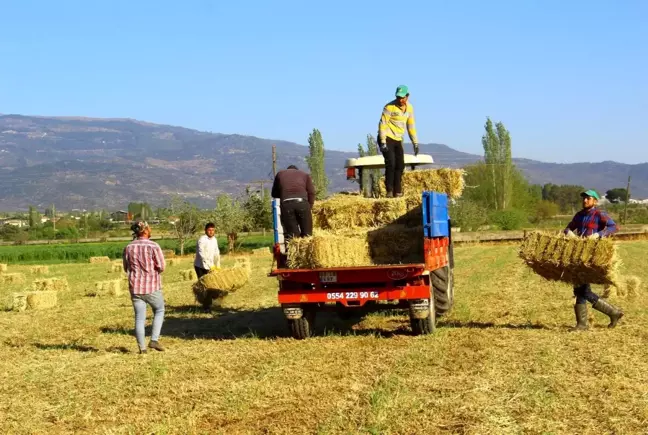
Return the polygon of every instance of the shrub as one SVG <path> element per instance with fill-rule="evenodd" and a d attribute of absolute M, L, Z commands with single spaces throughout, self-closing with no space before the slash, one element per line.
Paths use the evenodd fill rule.
<path fill-rule="evenodd" d="M 542 200 L 536 204 L 535 210 L 534 221 L 537 222 L 541 222 L 545 220 L 550 219 L 557 215 L 559 211 L 558 205 L 553 202 L 545 200 Z"/>
<path fill-rule="evenodd" d="M 512 209 L 493 212 L 490 217 L 490 221 L 502 230 L 516 230 L 521 229 L 524 225 L 528 223 L 528 214 L 522 210 L 513 209 Z"/>
<path fill-rule="evenodd" d="M 486 220 L 487 213 L 485 209 L 476 202 L 471 200 L 463 199 L 464 200 L 459 200 L 449 206 L 449 213 L 452 220 L 452 227 L 460 227 L 462 231 L 475 231 L 479 229 L 479 227 L 487 223 Z"/>

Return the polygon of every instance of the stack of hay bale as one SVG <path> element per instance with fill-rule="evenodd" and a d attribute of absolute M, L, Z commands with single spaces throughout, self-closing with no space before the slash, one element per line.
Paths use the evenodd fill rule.
<path fill-rule="evenodd" d="M 117 297 L 123 295 L 122 286 L 122 280 L 120 279 L 111 280 L 99 281 L 95 283 L 94 288 L 86 289 L 86 296 L 97 297 Z"/>
<path fill-rule="evenodd" d="M 600 284 L 616 286 L 619 282 L 617 272 L 619 263 L 615 243 L 609 238 L 583 238 L 561 234 L 557 235 L 535 231 L 527 234 L 520 247 L 519 255 L 534 272 L 548 280 L 559 281 L 575 285 L 586 284 Z"/>
<path fill-rule="evenodd" d="M 251 275 L 250 268 L 246 267 L 243 262 L 234 267 L 230 268 L 225 268 L 211 271 L 195 283 L 192 288 L 196 301 L 203 305 L 206 309 L 211 306 L 214 300 L 220 301 L 231 292 L 235 291 L 245 285 L 248 281 Z"/>
<path fill-rule="evenodd" d="M 410 171 L 404 173 L 402 182 L 405 195 L 397 198 L 367 198 L 355 195 L 335 195 L 327 199 L 316 203 L 313 212 L 314 233 L 312 237 L 292 239 L 288 244 L 287 263 L 288 268 L 319 268 L 364 266 L 384 264 L 398 264 L 423 261 L 422 191 L 433 191 L 445 193 L 451 198 L 460 198 L 464 188 L 464 171 L 457 169 L 438 169 Z"/>
<path fill-rule="evenodd" d="M 68 290 L 69 288 L 67 278 L 64 277 L 60 278 L 52 278 L 36 280 L 32 283 L 31 291 L 27 291 L 13 294 L 13 310 L 18 311 L 23 311 L 29 309 L 46 309 L 55 307 L 58 303 L 58 292 Z"/>

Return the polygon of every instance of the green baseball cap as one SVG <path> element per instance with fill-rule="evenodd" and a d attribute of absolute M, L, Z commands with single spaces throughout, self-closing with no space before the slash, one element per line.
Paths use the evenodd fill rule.
<path fill-rule="evenodd" d="M 600 200 L 598 193 L 594 190 L 591 189 L 583 192 L 581 192 L 581 197 L 592 197 L 598 200 Z"/>
<path fill-rule="evenodd" d="M 408 95 L 409 93 L 408 87 L 405 85 L 399 85 L 396 90 L 396 97 L 404 97 Z"/>

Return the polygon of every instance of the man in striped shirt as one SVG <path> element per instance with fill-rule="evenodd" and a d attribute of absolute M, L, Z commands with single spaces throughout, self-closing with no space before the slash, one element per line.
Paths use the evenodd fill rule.
<path fill-rule="evenodd" d="M 413 106 L 408 102 L 409 94 L 408 86 L 402 85 L 397 87 L 395 100 L 385 105 L 380 119 L 378 136 L 379 146 L 385 160 L 385 185 L 388 197 L 403 196 L 401 182 L 405 164 L 404 160 L 403 139 L 406 128 L 413 146 L 414 154 L 418 155 L 419 150 L 415 123 Z"/>
<path fill-rule="evenodd" d="M 159 343 L 159 338 L 164 317 L 165 307 L 162 291 L 162 283 L 161 274 L 165 268 L 165 261 L 161 248 L 157 243 L 150 240 L 151 232 L 150 226 L 145 221 L 137 221 L 131 227 L 133 234 L 133 241 L 127 245 L 123 252 L 123 266 L 128 275 L 129 289 L 135 315 L 135 333 L 140 353 L 146 353 L 145 333 L 146 305 L 150 305 L 154 314 L 151 339 L 148 347 L 163 352 L 163 348 Z"/>
<path fill-rule="evenodd" d="M 583 209 L 576 214 L 565 230 L 565 234 L 571 231 L 581 237 L 595 238 L 604 237 L 614 234 L 618 230 L 616 224 L 607 213 L 597 208 L 598 201 L 600 198 L 597 192 L 593 190 L 588 190 L 581 193 Z M 624 312 L 612 305 L 592 291 L 589 282 L 574 287 L 574 294 L 576 298 L 576 303 L 574 307 L 577 323 L 572 329 L 573 331 L 588 330 L 587 302 L 591 303 L 594 309 L 608 316 L 610 320 L 609 328 L 614 328 L 623 316 Z"/>

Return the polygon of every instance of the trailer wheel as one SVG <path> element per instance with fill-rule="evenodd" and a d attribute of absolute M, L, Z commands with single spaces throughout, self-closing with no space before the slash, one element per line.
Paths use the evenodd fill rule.
<path fill-rule="evenodd" d="M 303 316 L 298 319 L 287 319 L 292 338 L 299 339 L 305 339 L 312 336 L 314 324 L 315 316 L 315 311 L 309 310 L 304 310 Z"/>
<path fill-rule="evenodd" d="M 436 313 L 434 297 L 429 300 L 429 312 L 428 316 L 422 319 L 413 317 L 411 310 L 410 313 L 410 320 L 412 331 L 414 335 L 422 335 L 433 334 L 436 330 Z"/>
<path fill-rule="evenodd" d="M 449 265 L 439 269 L 435 270 L 431 272 L 431 288 L 435 301 L 437 315 L 441 316 L 445 314 L 452 308 L 454 301 L 453 276 L 453 271 Z"/>

